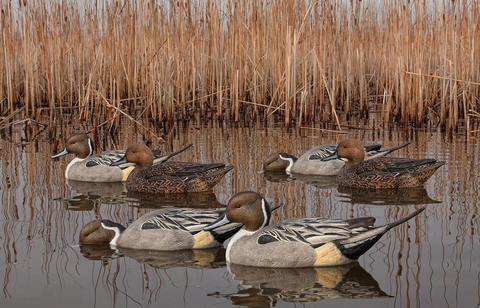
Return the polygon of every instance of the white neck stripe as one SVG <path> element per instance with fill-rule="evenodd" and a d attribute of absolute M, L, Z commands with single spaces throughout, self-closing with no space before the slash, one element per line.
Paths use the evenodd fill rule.
<path fill-rule="evenodd" d="M 115 236 L 110 242 L 110 244 L 116 246 L 116 243 L 120 235 L 120 231 L 119 228 L 115 227 L 108 227 L 102 222 L 101 224 L 104 229 L 111 230 L 115 232 Z"/>
<path fill-rule="evenodd" d="M 267 213 L 265 199 L 262 198 L 262 206 L 261 206 L 264 218 L 264 221 L 261 227 L 260 228 L 260 229 L 266 226 L 269 222 L 269 218 Z"/>
<path fill-rule="evenodd" d="M 89 155 L 86 157 L 93 155 L 94 149 L 93 140 L 89 138 L 88 141 L 89 151 Z"/>

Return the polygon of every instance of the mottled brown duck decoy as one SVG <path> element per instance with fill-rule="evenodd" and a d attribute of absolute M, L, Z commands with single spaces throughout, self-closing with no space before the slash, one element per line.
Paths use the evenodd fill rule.
<path fill-rule="evenodd" d="M 136 144 L 128 147 L 123 158 L 116 162 L 112 163 L 112 165 L 122 164 L 128 162 L 136 164 L 134 169 L 127 178 L 126 185 L 127 190 L 132 191 L 151 193 L 173 193 L 200 192 L 212 190 L 215 185 L 222 179 L 227 172 L 234 168 L 232 165 L 226 165 L 222 163 L 207 163 L 185 162 L 173 161 L 153 165 L 153 155 L 151 150 L 144 144 Z"/>

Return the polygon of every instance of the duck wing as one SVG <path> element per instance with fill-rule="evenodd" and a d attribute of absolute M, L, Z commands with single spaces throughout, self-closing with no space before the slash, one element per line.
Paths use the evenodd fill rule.
<path fill-rule="evenodd" d="M 117 162 L 123 158 L 125 154 L 125 150 L 110 150 L 98 154 L 92 155 L 87 158 L 85 163 L 86 167 L 105 166 L 110 166 L 112 162 Z M 152 150 L 156 163 L 160 158 L 164 161 L 177 154 L 183 151 L 191 145 L 190 145 L 178 151 L 168 155 L 161 155 L 161 150 Z M 127 162 L 117 166 L 121 169 L 125 169 L 132 166 L 135 166 L 135 163 Z"/>
<path fill-rule="evenodd" d="M 203 230 L 205 226 L 217 220 L 221 213 L 220 211 L 212 210 L 179 209 L 174 209 L 176 210 L 165 211 L 157 213 L 149 217 L 142 223 L 141 228 L 142 230 L 151 229 L 178 230 L 182 230 L 187 231 L 192 234 L 195 234 Z"/>
<path fill-rule="evenodd" d="M 145 178 L 149 181 L 155 181 L 160 179 L 164 179 L 174 177 L 184 179 L 204 173 L 212 169 L 222 168 L 226 165 L 222 163 L 216 163 L 208 164 L 188 162 L 166 162 L 162 164 L 158 164 L 154 165 L 147 170 Z"/>
<path fill-rule="evenodd" d="M 328 144 L 319 146 L 316 147 L 311 149 L 303 155 L 307 156 L 308 160 L 320 160 L 333 154 L 336 150 L 337 145 L 335 144 Z"/>
<path fill-rule="evenodd" d="M 347 239 L 355 235 L 373 228 L 375 218 L 371 217 L 365 217 L 349 220 L 341 220 L 321 218 L 313 218 L 295 219 L 287 220 L 283 222 L 266 228 L 260 231 L 261 233 L 258 238 L 258 244 L 265 244 L 275 242 L 302 242 L 316 248 L 328 242 Z"/>
<path fill-rule="evenodd" d="M 125 150 L 109 150 L 111 151 L 106 151 L 99 154 L 92 155 L 87 158 L 86 159 L 86 164 L 85 162 L 86 167 L 105 166 L 110 166 L 111 164 L 112 163 L 117 161 L 123 158 L 125 154 Z M 136 164 L 132 163 L 126 163 L 118 166 L 122 169 L 125 169 Z"/>
<path fill-rule="evenodd" d="M 326 157 L 333 155 L 336 152 L 337 146 L 336 144 L 328 144 L 320 146 L 313 148 L 304 154 L 308 156 L 308 160 L 321 160 Z M 366 156 L 370 156 L 382 152 L 386 152 L 387 150 L 381 152 L 381 145 L 364 145 L 364 149 Z M 339 160 L 346 161 L 346 159 L 338 158 Z M 405 146 L 407 145 L 402 146 L 397 148 L 395 150 Z M 393 151 L 394 149 L 392 149 L 388 153 Z M 386 155 L 385 153 L 381 155 Z"/>
<path fill-rule="evenodd" d="M 355 169 L 355 173 L 360 176 L 367 176 L 372 173 L 378 174 L 380 172 L 385 173 L 391 176 L 395 177 L 401 174 L 414 172 L 427 166 L 436 163 L 436 159 L 415 159 L 405 158 L 383 157 L 378 157 L 378 158 L 367 160 L 361 163 L 354 165 Z"/>
<path fill-rule="evenodd" d="M 177 209 L 169 211 L 157 213 L 151 216 L 142 223 L 140 228 L 143 230 L 159 229 L 166 230 L 179 230 L 188 232 L 193 235 L 194 235 L 200 232 L 210 232 L 215 239 L 220 243 L 222 243 L 233 235 L 244 226 L 243 224 L 235 223 L 229 223 L 214 230 L 210 231 L 204 231 L 203 228 L 219 219 L 220 216 L 224 214 L 224 211 L 216 210 Z"/>

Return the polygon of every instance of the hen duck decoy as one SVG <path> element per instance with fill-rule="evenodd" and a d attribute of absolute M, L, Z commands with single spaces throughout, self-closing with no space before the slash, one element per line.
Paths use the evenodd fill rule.
<path fill-rule="evenodd" d="M 174 161 L 153 165 L 153 155 L 151 150 L 144 144 L 136 144 L 128 147 L 123 158 L 111 164 L 114 166 L 128 162 L 136 164 L 134 169 L 127 178 L 126 185 L 127 190 L 132 191 L 151 193 L 173 193 L 200 192 L 212 190 L 215 185 L 224 177 L 227 172 L 233 169 L 233 165 L 226 165 L 222 163 L 207 163 L 185 162 Z"/>
<path fill-rule="evenodd" d="M 422 186 L 435 172 L 438 168 L 445 164 L 445 162 L 432 159 L 419 159 L 388 157 L 379 157 L 372 159 L 364 160 L 364 152 L 361 144 L 358 140 L 352 139 L 347 139 L 340 142 L 335 152 L 330 156 L 322 159 L 325 161 L 335 160 L 339 157 L 349 160 L 339 172 L 337 176 L 337 181 L 339 185 L 348 187 L 371 188 L 405 188 Z"/>
<path fill-rule="evenodd" d="M 290 154 L 284 153 L 283 152 L 270 154 L 264 161 L 264 171 L 284 171 L 288 173 L 306 174 L 313 175 L 337 175 L 339 171 L 345 164 L 346 160 L 341 158 L 338 158 L 334 160 L 326 161 L 322 160 L 322 159 L 331 155 L 335 152 L 337 145 L 335 144 L 327 144 L 314 147 L 298 158 Z M 381 145 L 372 145 L 364 146 L 365 159 L 370 159 L 378 157 L 385 156 L 410 144 L 411 141 L 400 146 L 384 150 L 381 150 Z"/>
<path fill-rule="evenodd" d="M 226 251 L 226 260 L 231 263 L 259 267 L 311 267 L 334 266 L 351 263 L 355 261 L 368 250 L 390 229 L 411 219 L 423 211 L 424 207 L 401 219 L 385 225 L 374 227 L 375 217 L 363 217 L 346 220 L 319 218 L 294 218 L 273 225 L 269 225 L 271 214 L 269 204 L 260 194 L 250 191 L 235 194 L 228 203 L 225 214 L 216 222 L 204 228 L 207 232 L 230 223 L 239 223 L 244 225 L 229 241 Z"/>

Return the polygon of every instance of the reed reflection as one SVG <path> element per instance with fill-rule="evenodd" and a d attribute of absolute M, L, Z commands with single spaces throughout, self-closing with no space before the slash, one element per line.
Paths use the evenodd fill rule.
<path fill-rule="evenodd" d="M 229 263 L 227 267 L 234 279 L 244 287 L 236 293 L 220 295 L 227 298 L 235 305 L 251 307 L 258 307 L 258 303 L 268 303 L 267 307 L 274 307 L 278 301 L 296 302 L 301 303 L 319 301 L 325 299 L 348 299 L 371 298 L 381 298 L 390 297 L 379 286 L 376 280 L 357 263 L 342 266 L 319 268 L 263 268 L 238 265 Z"/>
<path fill-rule="evenodd" d="M 334 188 L 338 186 L 336 176 L 328 176 L 310 175 L 293 173 L 291 174 L 281 171 L 263 171 L 264 177 L 270 182 L 279 182 L 277 183 L 287 182 L 295 180 L 298 180 L 307 184 L 315 186 L 315 187 L 323 189 Z"/>
<path fill-rule="evenodd" d="M 400 205 L 423 204 L 435 204 L 440 202 L 429 197 L 427 190 L 423 187 L 390 189 L 374 189 L 354 188 L 342 186 L 338 186 L 338 195 L 340 202 L 354 204 L 390 205 Z"/>
<path fill-rule="evenodd" d="M 336 134 L 308 134 L 301 130 L 287 130 L 275 127 L 266 129 L 232 128 L 200 122 L 178 125 L 169 136 L 170 150 L 195 140 L 187 159 L 194 161 L 224 161 L 234 164 L 235 168 L 210 195 L 214 200 L 196 194 L 169 196 L 139 196 L 127 194 L 125 203 L 102 206 L 96 204 L 92 210 L 74 211 L 64 200 L 73 196 L 86 199 L 90 210 L 98 196 L 108 197 L 107 193 L 67 185 L 64 175 L 65 166 L 51 161 L 51 137 L 44 133 L 37 136 L 38 142 L 23 142 L 25 133 L 14 128 L 8 139 L 0 139 L 0 231 L 3 265 L 0 269 L 4 295 L 0 302 L 0 307 L 25 307 L 28 300 L 39 308 L 66 305 L 72 307 L 109 307 L 165 305 L 165 300 L 171 298 L 181 304 L 185 301 L 194 305 L 203 300 L 204 307 L 226 302 L 231 306 L 231 299 L 216 297 L 228 293 L 239 301 L 241 292 L 253 294 L 245 300 L 252 305 L 255 295 L 259 306 L 265 301 L 268 305 L 272 301 L 254 288 L 234 291 L 237 285 L 225 268 L 206 270 L 183 266 L 168 269 L 158 268 L 118 254 L 107 246 L 104 251 L 90 250 L 92 262 L 76 250 L 80 229 L 93 219 L 110 219 L 125 225 L 160 206 L 195 207 L 195 201 L 207 208 L 217 200 L 219 210 L 237 191 L 254 190 L 263 193 L 272 204 L 286 203 L 274 216 L 274 223 L 290 218 L 319 216 L 346 219 L 363 216 L 373 216 L 380 223 L 396 220 L 411 212 L 412 207 L 402 204 L 434 204 L 427 207 L 424 217 L 391 231 L 366 255 L 359 260 L 360 264 L 375 277 L 385 292 L 396 297 L 379 305 L 391 307 L 469 307 L 478 303 L 479 248 L 480 222 L 478 211 L 479 162 L 480 142 L 457 135 L 448 139 L 440 133 L 418 130 L 364 130 L 348 131 L 349 136 L 371 143 L 381 142 L 386 148 L 413 139 L 414 144 L 397 152 L 399 157 L 420 158 L 430 156 L 448 163 L 427 182 L 425 188 L 418 191 L 410 189 L 402 195 L 398 190 L 395 196 L 389 196 L 393 191 L 383 190 L 380 197 L 374 192 L 345 191 L 341 188 L 321 189 L 302 181 L 275 182 L 260 174 L 262 158 L 274 149 L 281 147 L 292 153 L 302 153 L 318 144 L 338 142 Z M 103 149 L 124 148 L 133 142 L 145 142 L 149 139 L 143 131 L 130 127 L 124 122 L 112 140 L 109 133 L 101 127 L 97 138 Z M 64 115 L 58 118 L 69 130 L 90 129 L 75 116 Z M 372 302 L 354 300 L 345 307 L 368 307 Z M 188 200 L 167 200 L 172 197 Z"/>
<path fill-rule="evenodd" d="M 215 193 L 213 192 L 199 192 L 191 193 L 169 194 L 156 194 L 127 191 L 127 197 L 131 200 L 136 200 L 139 207 L 146 208 L 172 207 L 204 209 L 223 208 L 226 206 L 219 202 Z"/>
<path fill-rule="evenodd" d="M 326 176 L 312 175 L 308 175 L 292 173 L 292 174 L 296 179 L 301 181 L 307 184 L 312 185 L 318 188 L 325 189 L 334 188 L 338 186 L 336 176 Z"/>

